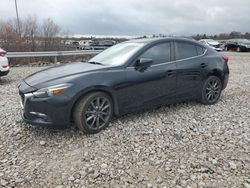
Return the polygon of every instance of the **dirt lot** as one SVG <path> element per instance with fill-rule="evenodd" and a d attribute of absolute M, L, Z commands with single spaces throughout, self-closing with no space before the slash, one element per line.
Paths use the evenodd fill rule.
<path fill-rule="evenodd" d="M 189 102 L 160 108 L 155 110 L 129 115 L 113 120 L 109 128 L 96 135 L 84 135 L 73 128 L 61 130 L 54 130 L 30 126 L 22 122 L 19 112 L 19 98 L 16 86 L 21 79 L 28 75 L 41 69 L 37 67 L 24 67 L 12 68 L 11 73 L 0 81 L 0 178 L 0 187 L 74 187 L 183 187 L 245 187 L 250 188 L 250 53 L 232 53 L 227 53 L 230 59 L 229 65 L 231 70 L 229 85 L 223 93 L 221 99 L 215 106 L 205 106 L 195 102 Z"/>

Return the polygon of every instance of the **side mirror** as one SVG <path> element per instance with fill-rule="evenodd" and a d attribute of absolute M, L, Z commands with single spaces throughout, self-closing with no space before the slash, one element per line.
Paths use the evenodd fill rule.
<path fill-rule="evenodd" d="M 152 59 L 145 58 L 141 58 L 137 60 L 135 66 L 135 70 L 140 71 L 138 72 L 143 72 L 149 67 L 152 65 L 153 61 Z"/>

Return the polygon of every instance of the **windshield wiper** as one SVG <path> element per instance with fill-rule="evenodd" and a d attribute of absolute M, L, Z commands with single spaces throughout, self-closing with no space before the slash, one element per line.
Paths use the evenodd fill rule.
<path fill-rule="evenodd" d="M 98 62 L 92 61 L 88 61 L 88 63 L 93 64 L 99 65 L 103 65 L 103 64 Z"/>

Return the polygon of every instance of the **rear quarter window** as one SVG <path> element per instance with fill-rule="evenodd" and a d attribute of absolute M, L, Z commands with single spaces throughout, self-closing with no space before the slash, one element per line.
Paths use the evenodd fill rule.
<path fill-rule="evenodd" d="M 186 42 L 176 42 L 176 58 L 177 60 L 189 58 L 194 57 L 198 55 L 196 47 L 196 45 Z"/>
<path fill-rule="evenodd" d="M 196 46 L 197 52 L 198 57 L 199 56 L 204 54 L 205 50 L 205 48 L 198 45 Z"/>
<path fill-rule="evenodd" d="M 186 42 L 176 42 L 176 60 L 179 60 L 189 58 L 196 57 L 204 54 L 204 53 L 206 49 L 203 47 L 199 45 Z"/>

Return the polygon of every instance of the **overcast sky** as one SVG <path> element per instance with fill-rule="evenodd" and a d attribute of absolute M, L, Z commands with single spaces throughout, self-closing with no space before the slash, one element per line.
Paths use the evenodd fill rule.
<path fill-rule="evenodd" d="M 131 35 L 154 34 L 161 33 L 171 35 L 187 35 L 201 33 L 213 34 L 218 33 L 235 31 L 250 32 L 250 0 L 161 0 L 18 0 L 19 16 L 24 19 L 28 14 L 37 16 L 37 19 L 41 21 L 46 18 L 51 18 L 61 27 L 63 31 L 69 31 L 73 34 L 119 35 Z M 0 20 L 16 17 L 14 0 L 0 0 Z"/>

